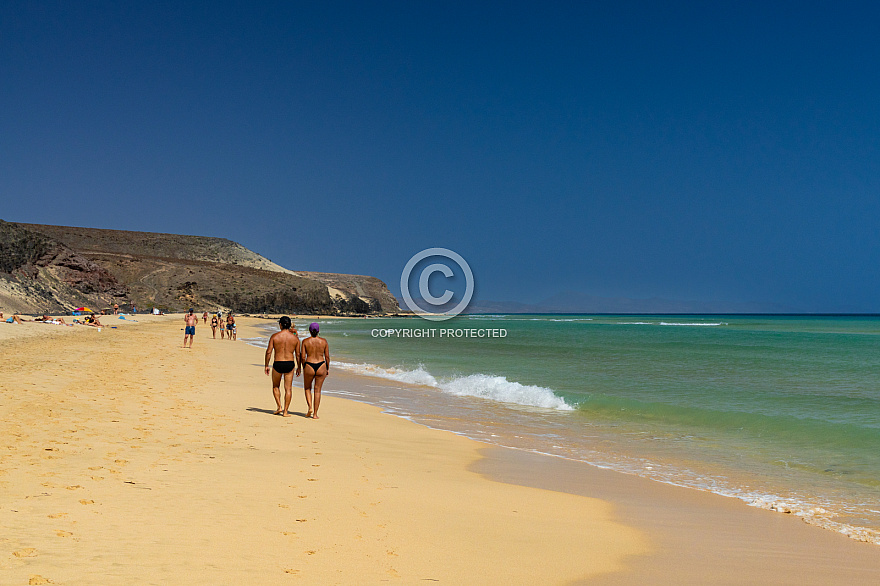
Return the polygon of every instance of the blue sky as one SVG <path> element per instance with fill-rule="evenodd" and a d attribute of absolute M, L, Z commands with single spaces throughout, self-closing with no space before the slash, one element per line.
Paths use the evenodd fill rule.
<path fill-rule="evenodd" d="M 0 3 L 0 219 L 15 221 L 229 237 L 291 269 L 371 274 L 385 280 L 396 293 L 402 267 L 415 252 L 434 246 L 451 248 L 468 260 L 477 280 L 477 299 L 534 302 L 566 290 L 601 296 L 660 297 L 722 304 L 758 301 L 809 311 L 880 311 L 877 222 L 880 212 L 880 46 L 878 5 L 846 3 L 502 3 L 410 2 L 279 4 L 161 3 Z"/>

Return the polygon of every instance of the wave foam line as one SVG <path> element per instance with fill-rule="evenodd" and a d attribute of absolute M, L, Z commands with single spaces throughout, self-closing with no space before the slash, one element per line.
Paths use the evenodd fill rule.
<path fill-rule="evenodd" d="M 509 381 L 503 376 L 480 374 L 440 379 L 436 378 L 421 366 L 414 370 L 408 370 L 396 368 L 385 368 L 369 363 L 356 364 L 336 361 L 334 365 L 358 374 L 379 377 L 404 383 L 421 385 L 436 388 L 446 393 L 456 396 L 472 396 L 507 403 L 559 410 L 574 410 L 560 397 L 556 396 L 551 389 L 533 385 L 526 385 L 513 381 Z"/>
<path fill-rule="evenodd" d="M 660 322 L 660 326 L 715 326 L 728 325 L 722 322 L 714 323 L 688 323 L 666 322 Z"/>

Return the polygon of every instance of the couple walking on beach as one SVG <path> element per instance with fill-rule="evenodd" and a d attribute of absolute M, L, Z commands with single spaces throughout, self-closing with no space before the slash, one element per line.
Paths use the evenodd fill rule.
<path fill-rule="evenodd" d="M 280 330 L 270 337 L 265 356 L 265 373 L 272 376 L 273 394 L 278 408 L 274 413 L 287 417 L 292 395 L 292 380 L 302 372 L 307 411 L 306 417 L 318 419 L 322 385 L 329 372 L 330 360 L 328 342 L 319 336 L 319 324 L 314 322 L 309 325 L 310 338 L 301 342 L 289 317 L 284 316 L 278 321 Z M 284 381 L 285 395 L 283 408 L 281 403 L 280 386 L 282 377 Z M 274 360 L 271 370 L 269 364 L 274 351 Z"/>

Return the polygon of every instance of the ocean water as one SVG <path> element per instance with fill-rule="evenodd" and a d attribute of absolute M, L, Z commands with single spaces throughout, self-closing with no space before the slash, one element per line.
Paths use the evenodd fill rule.
<path fill-rule="evenodd" d="M 433 427 L 454 431 L 486 442 L 565 457 L 665 482 L 738 498 L 756 506 L 802 517 L 805 521 L 880 545 L 880 316 L 716 316 L 482 315 L 460 317 L 441 323 L 412 318 L 347 320 L 321 320 L 323 334 L 330 342 L 335 367 L 384 379 L 353 398 L 381 405 L 386 410 Z"/>

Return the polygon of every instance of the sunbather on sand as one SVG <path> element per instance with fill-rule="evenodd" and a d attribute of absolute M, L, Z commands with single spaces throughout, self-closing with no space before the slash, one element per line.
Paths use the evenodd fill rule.
<path fill-rule="evenodd" d="M 103 327 L 96 315 L 93 312 L 91 315 L 86 317 L 84 321 L 85 325 L 88 325 L 96 327 Z"/>
<path fill-rule="evenodd" d="M 33 319 L 36 322 L 48 323 L 56 325 L 68 325 L 62 317 L 57 318 L 53 318 L 45 314 L 41 317 Z"/>
<path fill-rule="evenodd" d="M 22 324 L 22 320 L 16 312 L 15 314 L 5 320 L 6 323 L 11 323 Z M 0 319 L 4 318 L 3 317 L 2 313 L 0 313 Z"/>

